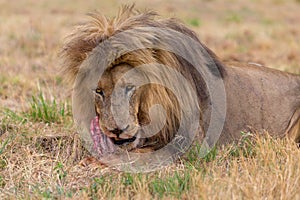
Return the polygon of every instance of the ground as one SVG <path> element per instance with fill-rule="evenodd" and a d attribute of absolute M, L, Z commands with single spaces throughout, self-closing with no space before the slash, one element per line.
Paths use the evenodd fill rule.
<path fill-rule="evenodd" d="M 24 0 L 12 1 L 0 0 L 0 132 L 0 198 L 17 199 L 65 198 L 76 199 L 105 199 L 109 198 L 122 199 L 168 199 L 172 198 L 191 199 L 300 199 L 300 169 L 299 165 L 300 151 L 291 141 L 268 138 L 267 133 L 260 133 L 256 136 L 246 133 L 240 144 L 215 149 L 203 159 L 197 159 L 197 148 L 192 149 L 182 160 L 163 170 L 145 174 L 130 174 L 95 165 L 84 166 L 79 162 L 90 155 L 82 146 L 72 119 L 71 110 L 71 86 L 64 83 L 62 75 L 58 73 L 60 66 L 58 54 L 65 36 L 72 30 L 73 26 L 85 20 L 85 14 L 96 10 L 110 16 L 114 15 L 122 3 L 133 3 L 119 0 L 105 1 L 96 0 L 45 1 Z M 136 7 L 142 10 L 148 9 L 157 11 L 163 17 L 177 17 L 199 34 L 201 40 L 221 58 L 225 60 L 233 59 L 245 62 L 254 62 L 285 71 L 300 74 L 300 0 L 254 0 L 250 1 L 236 0 L 223 1 L 219 0 L 177 0 L 153 1 L 140 0 L 136 2 Z"/>

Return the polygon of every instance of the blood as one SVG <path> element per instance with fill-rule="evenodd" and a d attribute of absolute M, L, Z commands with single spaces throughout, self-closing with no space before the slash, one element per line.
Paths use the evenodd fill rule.
<path fill-rule="evenodd" d="M 97 116 L 91 120 L 90 127 L 90 132 L 93 142 L 93 150 L 100 156 L 102 156 L 106 154 L 113 153 L 115 150 L 115 146 L 111 140 L 111 139 L 106 136 L 101 130 L 99 123 L 99 117 Z"/>

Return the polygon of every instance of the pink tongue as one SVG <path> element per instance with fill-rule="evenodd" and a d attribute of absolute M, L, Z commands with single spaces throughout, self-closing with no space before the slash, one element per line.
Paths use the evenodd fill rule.
<path fill-rule="evenodd" d="M 97 116 L 93 118 L 90 125 L 90 132 L 93 142 L 93 150 L 97 152 L 100 155 L 98 156 L 102 156 L 105 154 L 113 153 L 115 151 L 115 147 L 113 143 L 110 138 L 107 137 L 101 130 L 99 124 L 99 120 L 98 116 Z"/>

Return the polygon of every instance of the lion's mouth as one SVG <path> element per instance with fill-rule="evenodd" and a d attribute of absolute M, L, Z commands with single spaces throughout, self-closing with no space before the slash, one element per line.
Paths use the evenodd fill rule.
<path fill-rule="evenodd" d="M 99 125 L 99 117 L 97 116 L 91 120 L 90 129 L 90 133 L 93 143 L 93 150 L 100 156 L 104 156 L 102 155 L 113 153 L 117 150 L 116 147 L 117 146 L 126 146 L 126 145 L 134 143 L 137 139 L 137 137 L 133 136 L 135 137 L 125 139 L 115 138 L 111 138 L 105 135 L 101 129 Z"/>
<path fill-rule="evenodd" d="M 123 145 L 134 142 L 136 139 L 135 135 L 134 137 L 126 139 L 121 139 L 117 140 L 114 138 L 112 138 L 112 142 L 116 145 Z"/>

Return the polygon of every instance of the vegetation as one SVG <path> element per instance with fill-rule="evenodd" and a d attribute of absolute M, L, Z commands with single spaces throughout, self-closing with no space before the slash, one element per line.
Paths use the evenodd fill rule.
<path fill-rule="evenodd" d="M 72 119 L 70 101 L 70 87 L 62 81 L 62 75 L 58 73 L 59 69 L 58 52 L 65 35 L 71 31 L 73 25 L 84 20 L 84 14 L 96 9 L 110 16 L 114 15 L 119 7 L 116 1 L 45 1 L 21 0 L 2 3 L 0 7 L 0 43 L 0 199 L 209 199 L 300 199 L 300 169 L 299 165 L 300 151 L 295 144 L 287 139 L 278 139 L 270 138 L 267 133 L 242 133 L 242 138 L 238 143 L 215 148 L 202 159 L 198 158 L 200 146 L 196 145 L 180 160 L 162 170 L 150 173 L 130 174 L 99 165 L 82 165 L 81 161 L 90 155 L 83 146 Z M 222 58 L 261 63 L 279 69 L 300 74 L 300 45 L 299 47 L 300 31 L 294 24 L 300 20 L 300 5 L 298 0 L 292 1 L 265 0 L 259 1 L 235 1 L 225 2 L 220 0 L 206 1 L 163 1 L 159 3 L 143 0 L 136 2 L 137 7 L 157 10 L 163 17 L 174 16 L 184 20 L 191 28 L 197 32 L 204 43 L 215 51 Z"/>

